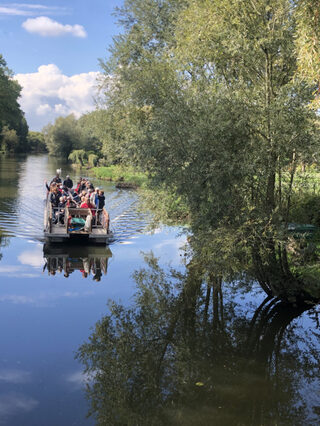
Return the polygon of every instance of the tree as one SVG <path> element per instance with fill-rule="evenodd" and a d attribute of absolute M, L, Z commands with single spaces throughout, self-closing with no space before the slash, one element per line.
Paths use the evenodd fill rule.
<path fill-rule="evenodd" d="M 292 196 L 292 185 L 297 164 L 302 161 L 308 163 L 319 153 L 317 116 L 309 106 L 313 96 L 313 87 L 299 77 L 295 52 L 296 25 L 295 4 L 289 0 L 255 0 L 245 3 L 239 0 L 195 1 L 181 2 L 172 0 L 163 2 L 150 0 L 144 9 L 139 0 L 126 1 L 120 15 L 125 31 L 116 41 L 112 50 L 113 56 L 105 66 L 107 87 L 110 83 L 107 74 L 113 77 L 113 90 L 106 92 L 105 103 L 116 131 L 112 136 L 130 155 L 130 161 L 146 171 L 187 203 L 192 221 L 192 229 L 204 238 L 217 230 L 232 230 L 230 245 L 241 238 L 244 248 L 249 247 L 257 265 L 261 263 L 262 249 L 268 253 L 270 270 L 279 276 L 291 276 L 286 253 L 286 227 L 289 219 Z"/>
<path fill-rule="evenodd" d="M 320 81 L 320 28 L 319 24 L 320 14 L 320 4 L 319 0 L 297 0 L 295 5 L 296 9 L 295 15 L 297 23 L 296 46 L 297 51 L 298 69 L 299 75 L 315 87 L 315 107 L 318 107 L 319 103 Z"/>
<path fill-rule="evenodd" d="M 19 143 L 19 138 L 15 130 L 11 129 L 7 126 L 4 126 L 0 134 L 1 140 L 1 150 L 5 152 L 9 152 L 11 153 L 16 151 L 18 147 Z"/>
<path fill-rule="evenodd" d="M 15 144 L 14 151 L 26 151 L 26 138 L 28 131 L 28 127 L 22 111 L 18 102 L 18 98 L 20 97 L 21 89 L 20 85 L 14 80 L 12 71 L 8 69 L 6 62 L 1 54 L 0 57 L 0 134 L 5 127 L 15 131 L 18 138 L 18 143 Z"/>
<path fill-rule="evenodd" d="M 34 131 L 29 131 L 28 134 L 27 139 L 27 143 L 28 149 L 32 152 L 46 152 L 47 150 L 43 133 Z"/>
<path fill-rule="evenodd" d="M 76 150 L 73 150 L 68 157 L 68 159 L 73 163 L 81 166 L 85 166 L 84 165 L 87 160 L 87 155 L 85 151 L 86 150 L 80 149 Z"/>
<path fill-rule="evenodd" d="M 43 130 L 45 142 L 50 155 L 65 157 L 67 159 L 71 152 L 75 149 L 81 149 L 84 144 L 83 136 L 79 129 L 77 125 L 77 121 L 74 115 L 72 114 L 66 117 L 58 117 L 53 124 L 46 126 Z"/>

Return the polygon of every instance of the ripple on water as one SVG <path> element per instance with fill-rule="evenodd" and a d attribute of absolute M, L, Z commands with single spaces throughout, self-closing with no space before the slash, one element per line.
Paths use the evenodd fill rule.
<path fill-rule="evenodd" d="M 37 240 L 43 239 L 43 234 L 44 192 L 43 188 L 39 188 L 36 194 L 30 194 L 24 190 L 19 191 L 17 199 L 13 198 L 5 201 L 1 199 L 0 206 L 0 228 L 5 236 L 13 236 L 26 239 Z M 129 190 L 120 190 L 109 187 L 105 194 L 106 196 L 106 207 L 109 212 L 111 220 L 111 229 L 115 237 L 115 241 L 123 242 L 145 231 L 150 224 L 151 216 L 149 212 L 141 212 L 139 208 L 139 196 L 137 192 Z"/>

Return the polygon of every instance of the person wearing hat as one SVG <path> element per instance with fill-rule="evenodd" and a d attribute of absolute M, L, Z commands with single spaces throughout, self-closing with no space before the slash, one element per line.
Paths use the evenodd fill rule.
<path fill-rule="evenodd" d="M 67 175 L 65 181 L 64 179 L 63 186 L 64 186 L 70 189 L 73 187 L 73 182 L 70 177 L 71 176 Z"/>

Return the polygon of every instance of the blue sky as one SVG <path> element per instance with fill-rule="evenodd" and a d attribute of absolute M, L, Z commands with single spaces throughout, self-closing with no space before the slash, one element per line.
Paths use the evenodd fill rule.
<path fill-rule="evenodd" d="M 39 130 L 46 124 L 53 121 L 57 116 L 72 113 L 79 115 L 92 109 L 93 105 L 94 88 L 99 67 L 98 58 L 106 58 L 108 54 L 108 47 L 112 42 L 112 37 L 120 32 L 120 28 L 116 25 L 116 17 L 112 16 L 115 7 L 122 5 L 122 0 L 72 0 L 66 1 L 54 0 L 25 1 L 0 2 L 0 52 L 3 56 L 23 87 L 22 96 L 20 102 L 24 111 L 31 130 Z"/>

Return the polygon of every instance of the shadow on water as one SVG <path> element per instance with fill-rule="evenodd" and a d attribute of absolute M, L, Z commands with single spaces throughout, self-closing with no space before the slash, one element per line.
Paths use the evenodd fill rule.
<path fill-rule="evenodd" d="M 79 271 L 83 278 L 87 278 L 91 276 L 93 280 L 98 282 L 101 281 L 102 276 L 107 274 L 108 264 L 108 260 L 112 257 L 112 253 L 109 247 L 104 246 L 90 245 L 80 246 L 82 245 L 58 244 L 51 245 L 47 244 L 44 244 L 43 251 L 45 262 L 43 269 L 43 271 L 47 271 L 49 275 L 53 276 L 57 273 L 63 274 L 66 279 L 73 273 Z"/>
<path fill-rule="evenodd" d="M 320 357 L 317 348 L 320 338 L 318 317 L 319 311 L 308 303 L 292 305 L 271 297 L 263 298 L 263 293 L 255 283 L 254 295 L 238 282 L 224 283 L 212 276 L 201 280 L 195 268 L 189 266 L 185 275 L 173 270 L 165 271 L 152 255 L 147 255 L 145 268 L 135 272 L 134 277 L 137 288 L 133 305 L 129 308 L 114 302 L 109 302 L 110 313 L 104 316 L 96 325 L 87 342 L 80 347 L 76 357 L 84 364 L 86 377 L 91 377 L 87 387 L 87 396 L 91 405 L 90 415 L 94 416 L 99 425 L 274 425 L 307 425 L 318 424 L 319 400 L 311 390 L 319 387 L 319 365 Z"/>

